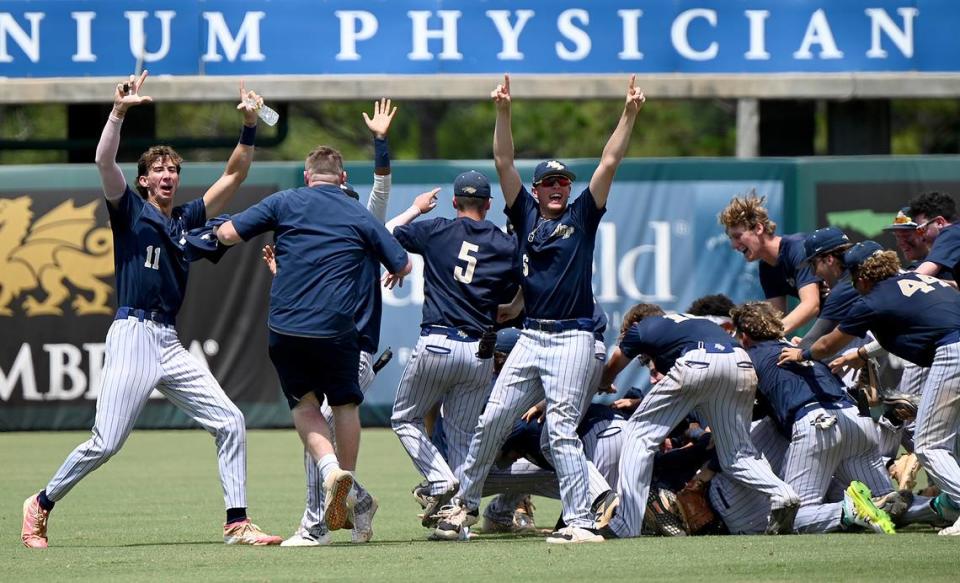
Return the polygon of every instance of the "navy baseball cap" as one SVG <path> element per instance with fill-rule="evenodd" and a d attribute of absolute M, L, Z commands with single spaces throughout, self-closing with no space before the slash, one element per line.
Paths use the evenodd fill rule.
<path fill-rule="evenodd" d="M 545 178 L 549 176 L 563 176 L 568 178 L 572 181 L 576 180 L 576 175 L 562 162 L 555 160 L 550 160 L 539 163 L 535 168 L 533 180 L 533 185 L 537 185 Z"/>
<path fill-rule="evenodd" d="M 872 240 L 868 240 L 856 244 L 844 253 L 844 263 L 848 269 L 855 269 L 862 265 L 866 260 L 884 249 L 881 245 Z"/>
<path fill-rule="evenodd" d="M 850 245 L 851 243 L 848 237 L 839 229 L 835 227 L 825 227 L 817 230 L 807 236 L 804 242 L 805 258 L 803 263 L 808 263 L 815 257 Z"/>
<path fill-rule="evenodd" d="M 520 337 L 520 330 L 516 328 L 505 328 L 498 331 L 495 346 L 495 351 L 506 353 L 510 353 L 516 344 Z"/>
<path fill-rule="evenodd" d="M 882 231 L 914 230 L 918 227 L 918 223 L 909 215 L 910 206 L 907 206 L 900 209 L 894 219 L 892 224 L 883 227 Z"/>
<path fill-rule="evenodd" d="M 340 186 L 341 190 L 348 196 L 354 199 L 359 201 L 360 198 L 359 195 L 355 189 L 351 184 L 347 182 L 343 182 Z"/>
<path fill-rule="evenodd" d="M 454 197 L 491 198 L 491 190 L 489 181 L 485 175 L 477 171 L 472 170 L 463 173 L 456 177 L 454 184 Z"/>

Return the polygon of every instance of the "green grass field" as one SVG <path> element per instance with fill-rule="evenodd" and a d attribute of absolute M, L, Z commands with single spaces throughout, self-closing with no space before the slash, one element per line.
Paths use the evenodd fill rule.
<path fill-rule="evenodd" d="M 82 432 L 0 434 L 0 524 L 3 534 L 0 549 L 0 579 L 6 581 L 169 580 L 208 581 L 363 580 L 441 582 L 515 580 L 532 581 L 636 579 L 647 581 L 773 581 L 858 580 L 957 581 L 960 539 L 937 536 L 932 529 L 888 536 L 868 534 L 774 537 L 645 538 L 575 546 L 548 546 L 542 539 L 488 536 L 464 543 L 430 542 L 415 516 L 418 507 L 408 493 L 419 478 L 391 431 L 375 429 L 365 432 L 358 475 L 380 500 L 373 543 L 352 546 L 347 530 L 335 534 L 336 545 L 313 548 L 271 548 L 226 547 L 222 542 L 223 506 L 212 439 L 202 431 L 137 431 L 132 435 L 122 452 L 76 487 L 51 514 L 49 530 L 51 548 L 41 551 L 23 548 L 18 541 L 22 500 L 42 487 L 72 448 L 88 436 Z M 268 532 L 288 536 L 299 521 L 303 502 L 302 450 L 293 430 L 248 432 L 248 496 L 251 517 Z M 537 499 L 537 519 L 542 526 L 552 525 L 560 511 L 558 502 Z"/>

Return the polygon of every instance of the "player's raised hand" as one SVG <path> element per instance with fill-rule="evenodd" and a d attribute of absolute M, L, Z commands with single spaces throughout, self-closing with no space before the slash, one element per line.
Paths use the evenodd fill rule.
<path fill-rule="evenodd" d="M 417 207 L 421 214 L 425 214 L 428 213 L 436 207 L 437 203 L 437 195 L 441 189 L 436 187 L 435 189 L 423 193 L 417 196 L 414 201 L 413 206 Z"/>
<path fill-rule="evenodd" d="M 383 98 L 378 102 L 374 102 L 374 114 L 371 119 L 366 112 L 362 112 L 364 120 L 369 130 L 373 133 L 376 138 L 382 139 L 386 137 L 393 118 L 397 111 L 397 107 L 392 106 L 392 101 L 387 98 Z"/>
<path fill-rule="evenodd" d="M 276 276 L 277 272 L 277 266 L 274 245 L 267 244 L 262 248 L 263 260 L 270 271 L 272 275 Z"/>
<path fill-rule="evenodd" d="M 240 80 L 240 102 L 235 109 L 243 111 L 244 117 L 244 124 L 250 126 L 256 125 L 258 118 L 258 110 L 263 106 L 264 102 L 263 98 L 253 91 L 249 91 L 245 90 L 244 80 Z"/>
<path fill-rule="evenodd" d="M 633 113 L 637 113 L 642 109 L 645 102 L 645 95 L 636 85 L 636 74 L 632 74 L 630 79 L 626 96 L 625 109 Z"/>
<path fill-rule="evenodd" d="M 114 109 L 120 113 L 125 113 L 128 108 L 145 103 L 152 103 L 152 98 L 145 95 L 140 95 L 140 90 L 143 85 L 148 74 L 148 70 L 143 70 L 140 76 L 130 75 L 128 81 L 123 83 L 119 83 L 116 87 L 114 99 Z"/>
<path fill-rule="evenodd" d="M 510 84 L 509 74 L 504 74 L 504 79 L 503 83 L 498 85 L 491 93 L 491 97 L 496 105 L 498 109 L 509 108 L 511 103 Z"/>

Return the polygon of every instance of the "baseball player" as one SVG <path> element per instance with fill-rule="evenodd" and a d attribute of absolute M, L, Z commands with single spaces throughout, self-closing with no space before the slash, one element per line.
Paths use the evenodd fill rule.
<path fill-rule="evenodd" d="M 382 308 L 379 275 L 379 262 L 368 256 L 358 287 L 359 293 L 356 318 L 360 349 L 360 361 L 358 380 L 360 391 L 365 393 L 374 379 L 373 356 L 378 351 Z M 397 111 L 391 100 L 384 98 L 375 103 L 372 117 L 363 112 L 364 121 L 373 135 L 375 157 L 374 182 L 365 207 L 381 223 L 386 222 L 386 212 L 391 186 L 391 167 L 387 137 L 391 123 Z M 318 469 L 309 451 L 304 448 L 304 462 L 306 481 L 306 506 L 296 533 L 282 542 L 280 546 L 316 546 L 333 542 L 322 519 L 323 489 Z M 362 493 L 353 508 L 351 539 L 356 543 L 368 542 L 372 536 L 372 520 L 378 508 L 378 501 L 361 487 L 355 489 Z M 275 254 L 271 245 L 264 248 L 265 261 L 276 276 Z M 321 412 L 330 427 L 335 428 L 333 410 L 325 401 L 321 406 Z M 359 196 L 348 183 L 342 183 L 341 188 L 347 196 L 359 200 Z M 415 204 L 426 204 L 421 213 L 433 208 L 419 196 Z"/>
<path fill-rule="evenodd" d="M 924 258 L 922 263 L 915 269 L 917 273 L 952 281 L 954 273 L 960 263 L 960 229 L 956 225 L 957 215 L 955 201 L 949 194 L 937 192 L 930 192 L 919 196 L 910 203 L 909 215 L 917 223 L 916 232 L 929 247 L 929 252 Z"/>
<path fill-rule="evenodd" d="M 128 186 L 116 159 L 122 122 L 128 109 L 153 100 L 140 92 L 148 73 L 144 70 L 140 77 L 116 87 L 113 109 L 97 146 L 96 159 L 113 233 L 119 310 L 106 338 L 107 352 L 92 437 L 75 449 L 41 492 L 24 501 L 21 540 L 27 548 L 47 548 L 47 521 L 51 510 L 77 483 L 120 450 L 154 388 L 216 437 L 220 477 L 227 509 L 223 540 L 228 544 L 264 545 L 279 544 L 281 538 L 265 534 L 246 517 L 245 479 L 246 475 L 245 427 L 242 413 L 224 393 L 214 376 L 183 348 L 173 324 L 186 290 L 189 263 L 184 259 L 179 240 L 187 230 L 204 225 L 207 216 L 218 214 L 238 190 L 252 163 L 257 120 L 256 105 L 263 102 L 256 94 L 240 89 L 244 124 L 239 143 L 228 161 L 223 175 L 198 199 L 176 207 L 173 202 L 180 182 L 181 157 L 168 146 L 154 146 L 139 157 L 136 193 Z"/>
<path fill-rule="evenodd" d="M 457 214 L 455 219 L 438 218 L 392 227 L 392 233 L 407 251 L 422 255 L 424 262 L 425 297 L 420 337 L 401 378 L 391 419 L 392 427 L 418 470 L 429 482 L 429 503 L 424 512 L 423 526 L 434 527 L 439 509 L 450 502 L 461 482 L 463 467 L 476 422 L 486 404 L 493 372 L 494 337 L 481 344 L 481 337 L 493 330 L 499 305 L 513 297 L 518 290 L 519 267 L 515 240 L 485 218 L 492 202 L 489 180 L 480 172 L 468 171 L 455 178 L 453 204 Z M 440 455 L 425 431 L 424 416 L 437 402 L 441 402 L 447 443 L 447 460 Z"/>
<path fill-rule="evenodd" d="M 574 173 L 558 160 L 543 161 L 534 169 L 533 196 L 528 193 L 515 166 L 511 120 L 509 76 L 505 76 L 504 83 L 491 92 L 497 111 L 494 139 L 494 156 L 509 219 L 517 234 L 522 262 L 522 286 L 527 317 L 521 337 L 497 381 L 471 443 L 458 500 L 438 524 L 435 534 L 440 538 L 457 539 L 462 527 L 476 524 L 483 483 L 497 453 L 519 414 L 546 396 L 546 429 L 549 441 L 548 455 L 559 477 L 565 527 L 547 538 L 548 543 L 602 542 L 603 538 L 588 529 L 594 524 L 587 492 L 588 467 L 576 429 L 590 384 L 595 350 L 593 322 L 592 264 L 596 235 L 616 170 L 627 149 L 632 129 L 645 98 L 631 77 L 620 121 L 607 143 L 589 185 L 576 200 L 568 204 Z"/>
<path fill-rule="evenodd" d="M 643 355 L 653 360 L 656 370 L 667 371 L 664 378 L 652 387 L 629 420 L 620 467 L 619 491 L 620 501 L 616 514 L 604 531 L 604 536 L 623 538 L 640 536 L 648 497 L 654 456 L 669 433 L 691 410 L 698 410 L 712 430 L 721 466 L 731 477 L 771 497 L 772 507 L 769 530 L 780 534 L 790 531 L 799 502 L 796 492 L 774 474 L 767 462 L 757 456 L 749 437 L 749 425 L 757 379 L 748 356 L 732 337 L 718 325 L 705 319 L 676 314 L 666 315 L 660 307 L 652 304 L 639 304 L 630 310 L 625 318 L 631 325 L 606 365 L 602 382 L 608 385 L 633 358 Z"/>
<path fill-rule="evenodd" d="M 881 496 L 892 493 L 889 478 L 880 457 L 878 435 L 872 418 L 861 416 L 841 383 L 821 361 L 777 364 L 782 350 L 793 345 L 783 339 L 779 313 L 767 302 L 751 302 L 735 308 L 732 317 L 739 339 L 750 357 L 758 376 L 757 398 L 763 401 L 784 437 L 790 441 L 781 475 L 798 493 L 801 504 L 794 526 L 799 532 L 821 522 L 824 501 L 835 473 L 843 484 L 856 480 L 863 482 L 874 495 Z M 862 488 L 850 492 L 858 514 L 876 531 L 891 534 L 896 531 L 889 515 L 875 506 L 868 496 L 861 496 Z"/>
<path fill-rule="evenodd" d="M 776 223 L 772 221 L 763 205 L 765 199 L 752 193 L 745 197 L 734 197 L 726 208 L 719 215 L 720 222 L 725 228 L 733 248 L 744 255 L 747 261 L 759 261 L 759 279 L 766 298 L 780 311 L 786 314 L 783 320 L 785 331 L 788 335 L 816 317 L 819 311 L 821 293 L 820 282 L 808 266 L 802 265 L 805 257 L 803 243 L 806 236 L 802 233 L 782 236 L 776 235 Z M 787 313 L 787 296 L 793 296 L 800 300 L 798 305 Z"/>
<path fill-rule="evenodd" d="M 809 331 L 805 334 L 801 345 L 806 346 L 833 329 L 843 318 L 850 307 L 859 297 L 851 282 L 849 273 L 843 262 L 843 254 L 852 244 L 846 234 L 836 227 L 826 227 L 809 234 L 804 241 L 804 264 L 810 267 L 814 274 L 828 286 L 829 290 L 822 302 L 820 313 Z"/>
<path fill-rule="evenodd" d="M 761 534 L 765 532 L 770 511 L 770 500 L 758 491 L 747 488 L 722 472 L 710 479 L 708 494 L 710 504 L 721 518 L 730 534 L 740 535 Z M 863 483 L 855 482 L 843 490 L 840 500 L 819 505 L 817 515 L 802 522 L 799 515 L 794 530 L 800 534 L 826 533 L 864 529 L 876 530 L 878 523 L 868 521 L 868 514 L 878 514 L 874 509 L 888 501 L 884 498 L 872 498 L 868 488 Z M 781 434 L 772 418 L 768 417 L 754 423 L 750 434 L 752 442 L 777 473 L 782 472 L 790 441 Z M 913 511 L 908 509 L 901 517 L 908 517 Z M 926 515 L 933 514 L 928 505 Z"/>
<path fill-rule="evenodd" d="M 846 252 L 844 260 L 862 297 L 854 304 L 838 327 L 805 350 L 786 348 L 782 351 L 781 363 L 808 360 L 829 354 L 856 337 L 863 337 L 869 330 L 886 350 L 917 365 L 931 368 L 924 383 L 916 420 L 915 451 L 925 470 L 946 496 L 937 499 L 955 509 L 960 508 L 960 467 L 957 460 L 957 432 L 960 425 L 960 295 L 941 280 L 914 272 L 901 274 L 898 256 L 871 240 L 855 245 Z M 960 522 L 939 531 L 943 535 L 960 535 Z M 861 359 L 855 352 L 847 362 Z"/>
<path fill-rule="evenodd" d="M 295 427 L 317 465 L 324 487 L 324 520 L 329 531 L 346 527 L 354 495 L 358 502 L 367 498 L 355 489 L 353 473 L 359 449 L 360 428 L 358 408 L 364 397 L 359 387 L 360 347 L 356 322 L 357 304 L 369 255 L 374 257 L 392 273 L 403 276 L 413 268 L 406 252 L 371 213 L 342 193 L 341 185 L 345 179 L 341 154 L 334 149 L 320 145 L 305 158 L 304 187 L 277 192 L 223 224 L 217 231 L 218 240 L 229 246 L 268 231 L 275 233 L 277 274 L 272 283 L 269 319 L 269 353 L 292 412 Z M 337 442 L 334 449 L 332 431 L 319 409 L 324 398 L 332 408 Z"/>

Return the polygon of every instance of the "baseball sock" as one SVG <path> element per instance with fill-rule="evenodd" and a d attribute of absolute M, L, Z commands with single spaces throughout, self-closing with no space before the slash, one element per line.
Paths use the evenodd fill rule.
<path fill-rule="evenodd" d="M 246 512 L 246 508 L 241 507 L 239 508 L 228 508 L 226 516 L 226 524 L 228 525 L 245 520 L 247 517 Z"/>
<path fill-rule="evenodd" d="M 52 510 L 55 504 L 55 502 L 49 499 L 47 496 L 45 489 L 38 494 L 38 502 L 41 507 L 48 512 Z"/>
<path fill-rule="evenodd" d="M 335 454 L 326 454 L 316 463 L 321 476 L 321 480 L 325 482 L 331 472 L 341 469 L 337 458 Z"/>

